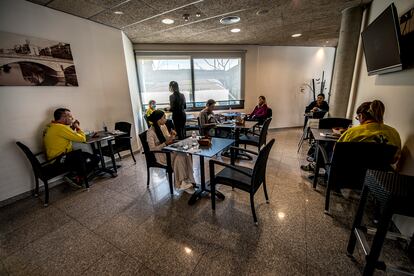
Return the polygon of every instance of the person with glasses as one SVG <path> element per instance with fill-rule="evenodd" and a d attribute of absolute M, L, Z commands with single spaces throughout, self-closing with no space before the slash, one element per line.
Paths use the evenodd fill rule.
<path fill-rule="evenodd" d="M 400 136 L 396 129 L 383 123 L 383 117 L 385 110 L 384 104 L 379 100 L 375 100 L 371 102 L 365 102 L 360 105 L 357 110 L 355 119 L 359 121 L 360 125 L 350 128 L 343 133 L 337 142 L 369 142 L 390 144 L 396 146 L 401 150 L 401 141 Z"/>

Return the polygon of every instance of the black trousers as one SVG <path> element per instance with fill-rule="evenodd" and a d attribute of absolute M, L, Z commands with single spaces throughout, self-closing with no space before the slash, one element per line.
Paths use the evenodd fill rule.
<path fill-rule="evenodd" d="M 87 152 L 83 152 L 79 150 L 68 152 L 68 153 L 57 159 L 53 164 L 57 166 L 61 167 L 68 171 L 74 172 L 77 176 L 86 176 L 90 172 L 98 165 L 99 159 L 98 157 L 94 155 Z"/>
<path fill-rule="evenodd" d="M 181 140 L 186 138 L 186 132 L 185 128 L 186 120 L 186 114 L 184 113 L 182 114 L 173 114 L 172 118 L 174 124 L 175 130 L 177 133 L 178 139 Z"/>

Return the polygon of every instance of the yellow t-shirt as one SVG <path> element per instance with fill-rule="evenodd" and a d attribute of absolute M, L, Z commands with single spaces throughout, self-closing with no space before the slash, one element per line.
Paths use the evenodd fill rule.
<path fill-rule="evenodd" d="M 146 111 L 146 118 L 148 119 L 151 114 L 152 114 L 155 109 L 148 108 Z M 152 125 L 152 122 L 150 121 L 148 121 L 149 125 Z"/>
<path fill-rule="evenodd" d="M 72 142 L 86 142 L 86 137 L 83 131 L 81 130 L 76 131 L 71 129 L 69 125 L 67 125 L 51 122 L 53 123 L 48 124 L 44 132 L 43 138 L 46 154 L 48 160 L 56 157 L 64 153 L 72 151 Z"/>
<path fill-rule="evenodd" d="M 400 137 L 398 133 L 394 128 L 389 126 L 382 123 L 370 122 L 372 123 L 368 123 L 353 127 L 344 132 L 339 139 L 338 142 L 370 142 L 383 143 L 390 144 L 396 146 L 401 150 L 401 141 Z"/>

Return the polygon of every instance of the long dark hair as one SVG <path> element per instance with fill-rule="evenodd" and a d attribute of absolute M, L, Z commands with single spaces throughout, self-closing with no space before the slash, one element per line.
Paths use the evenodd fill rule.
<path fill-rule="evenodd" d="M 179 86 L 177 82 L 176 81 L 172 81 L 169 83 L 169 87 L 173 92 L 174 93 L 179 93 Z"/>
<path fill-rule="evenodd" d="M 163 117 L 165 113 L 161 110 L 154 110 L 156 111 L 152 112 L 148 119 L 153 123 L 152 127 L 153 126 L 157 137 L 160 142 L 160 143 L 164 143 L 166 140 L 159 125 L 158 126 L 158 121 Z"/>

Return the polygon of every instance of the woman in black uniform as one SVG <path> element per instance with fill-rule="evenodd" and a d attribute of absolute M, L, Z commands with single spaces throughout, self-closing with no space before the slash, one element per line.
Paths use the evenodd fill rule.
<path fill-rule="evenodd" d="M 169 85 L 169 89 L 172 93 L 169 98 L 170 104 L 170 109 L 168 110 L 172 112 L 172 117 L 176 132 L 179 140 L 185 139 L 186 135 L 185 133 L 186 115 L 185 111 L 186 107 L 186 100 L 183 94 L 179 92 L 179 87 L 177 81 L 171 81 Z"/>

